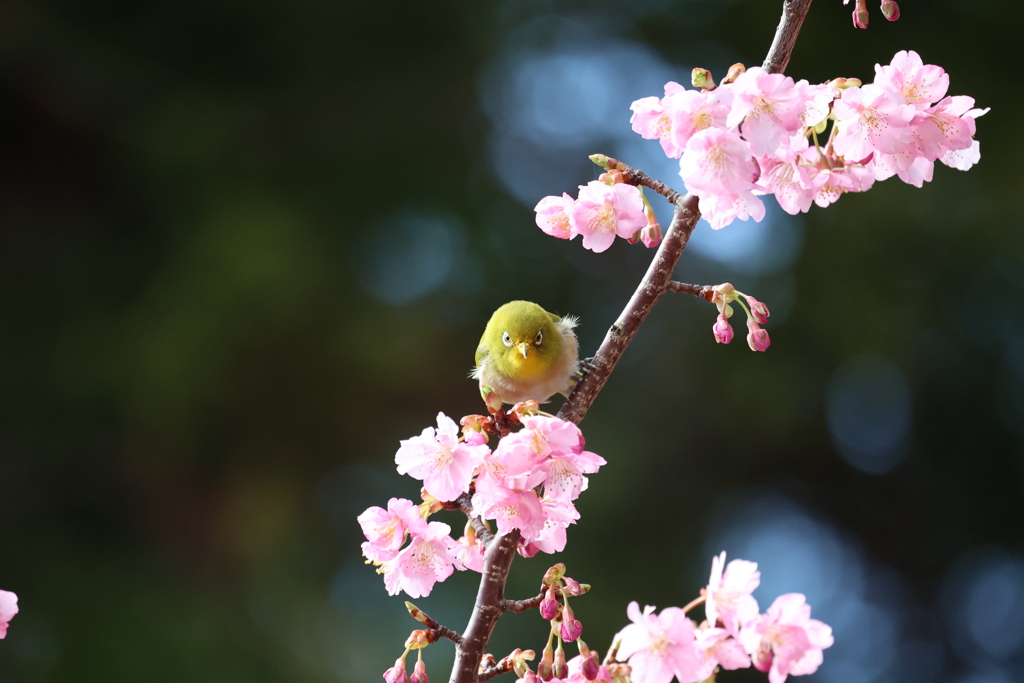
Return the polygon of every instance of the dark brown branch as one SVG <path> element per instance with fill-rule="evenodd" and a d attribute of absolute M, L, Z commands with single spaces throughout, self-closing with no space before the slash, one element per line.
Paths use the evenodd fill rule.
<path fill-rule="evenodd" d="M 654 305 L 666 291 L 673 271 L 700 216 L 697 206 L 697 197 L 692 195 L 681 196 L 675 193 L 675 209 L 672 222 L 646 273 L 623 312 L 609 330 L 597 352 L 591 361 L 589 370 L 575 387 L 569 398 L 558 413 L 559 418 L 577 423 L 581 421 L 603 387 L 608 377 Z M 637 172 L 628 166 L 612 159 L 609 164 L 634 178 Z"/>
<path fill-rule="evenodd" d="M 493 533 L 488 529 L 483 521 L 480 517 L 474 516 L 471 501 L 469 494 L 463 494 L 458 500 L 459 508 L 468 518 L 478 539 L 486 547 L 493 541 L 494 537 Z"/>
<path fill-rule="evenodd" d="M 462 636 L 455 631 L 442 625 L 410 602 L 406 602 L 406 607 L 412 617 L 427 627 L 427 631 L 430 642 L 434 642 L 440 637 L 444 637 L 452 641 L 457 645 L 462 642 Z"/>
<path fill-rule="evenodd" d="M 494 665 L 485 667 L 480 673 L 478 677 L 479 682 L 485 681 L 498 675 L 512 671 L 513 667 L 513 662 L 508 658 L 506 658 Z"/>
<path fill-rule="evenodd" d="M 504 590 L 510 566 L 516 552 L 520 538 L 519 529 L 513 529 L 510 533 L 498 536 L 488 545 L 484 559 L 484 566 L 473 613 L 464 633 L 462 642 L 456 647 L 456 657 L 450 683 L 477 683 L 481 660 L 491 634 L 498 619 L 503 612 Z"/>
<path fill-rule="evenodd" d="M 711 302 L 714 295 L 713 286 L 709 285 L 702 286 L 698 285 L 684 283 L 676 281 L 670 281 L 667 286 L 669 290 L 678 293 L 690 294 L 706 301 Z"/>
<path fill-rule="evenodd" d="M 547 587 L 543 586 L 538 595 L 531 598 L 520 600 L 502 600 L 502 606 L 504 610 L 516 613 L 521 613 L 528 610 L 538 608 L 540 604 L 543 600 L 547 591 Z"/>
<path fill-rule="evenodd" d="M 812 0 L 784 0 L 782 16 L 772 44 L 762 66 L 767 71 L 771 73 L 780 73 L 784 72 L 790 60 L 795 43 L 805 18 L 809 10 Z"/>

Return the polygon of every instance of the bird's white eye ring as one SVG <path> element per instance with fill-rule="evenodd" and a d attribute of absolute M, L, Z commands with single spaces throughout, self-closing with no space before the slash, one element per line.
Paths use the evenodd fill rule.
<path fill-rule="evenodd" d="M 502 334 L 502 341 L 506 347 L 510 347 L 512 344 L 511 337 L 507 331 Z"/>
<path fill-rule="evenodd" d="M 534 343 L 538 346 L 542 343 L 543 339 L 543 336 L 542 331 L 538 331 Z"/>

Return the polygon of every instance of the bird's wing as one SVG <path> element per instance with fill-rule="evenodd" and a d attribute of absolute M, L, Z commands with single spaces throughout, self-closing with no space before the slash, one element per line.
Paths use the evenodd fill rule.
<path fill-rule="evenodd" d="M 481 366 L 486 359 L 488 355 L 488 350 L 485 344 L 482 343 L 478 345 L 475 355 L 475 362 L 478 367 Z"/>

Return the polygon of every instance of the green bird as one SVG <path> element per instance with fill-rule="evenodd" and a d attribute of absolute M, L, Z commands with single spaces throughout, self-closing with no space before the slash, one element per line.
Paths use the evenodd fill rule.
<path fill-rule="evenodd" d="M 574 316 L 558 316 L 548 312 L 538 304 L 526 301 L 512 301 L 498 308 L 492 315 L 485 329 L 475 354 L 476 366 L 470 376 L 479 381 L 482 394 L 487 395 L 486 387 L 493 389 L 505 403 L 511 404 L 531 400 L 543 403 L 556 393 L 566 395 L 578 379 L 578 340 L 573 330 L 578 321 Z"/>

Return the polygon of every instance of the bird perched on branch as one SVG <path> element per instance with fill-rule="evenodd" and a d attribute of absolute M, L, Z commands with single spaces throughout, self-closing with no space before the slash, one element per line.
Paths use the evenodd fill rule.
<path fill-rule="evenodd" d="M 567 395 L 578 378 L 578 340 L 573 330 L 578 320 L 572 316 L 559 316 L 548 312 L 537 304 L 525 301 L 512 301 L 498 308 L 492 315 L 481 338 L 475 357 L 476 365 L 471 376 L 479 381 L 482 394 L 486 395 L 486 386 L 492 389 L 508 404 L 529 400 L 545 402 L 556 393 Z"/>

